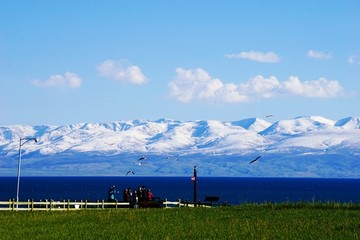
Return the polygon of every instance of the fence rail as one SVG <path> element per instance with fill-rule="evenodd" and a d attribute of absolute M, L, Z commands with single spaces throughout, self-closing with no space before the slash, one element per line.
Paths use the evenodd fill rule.
<path fill-rule="evenodd" d="M 117 208 L 115 209 L 129 208 L 131 207 L 129 202 L 118 202 L 120 201 L 112 202 L 107 202 L 103 200 L 94 202 L 88 201 L 69 201 L 71 200 L 63 201 L 46 200 L 44 201 L 34 201 L 32 200 L 16 202 L 17 201 L 13 199 L 6 201 L 0 201 L 0 211 L 51 211 L 74 210 L 96 209 Z M 169 201 L 166 199 L 162 201 L 161 207 L 166 208 L 189 207 L 196 207 L 194 206 L 203 207 L 209 207 L 211 206 L 198 203 L 196 204 L 188 202 L 183 202 L 179 199 L 176 201 Z"/>
<path fill-rule="evenodd" d="M 49 200 L 43 201 L 29 201 L 31 200 L 21 202 L 17 202 L 14 200 L 10 200 L 8 201 L 0 201 L 0 210 L 20 211 L 24 210 L 26 211 L 43 210 L 47 211 L 54 210 L 70 210 L 93 209 L 116 208 L 129 208 L 129 202 L 112 202 L 98 201 L 94 202 L 86 201 L 56 201 L 52 200 L 48 201 Z"/>
<path fill-rule="evenodd" d="M 199 202 L 195 204 L 192 202 L 187 202 L 189 201 L 183 202 L 179 199 L 177 200 L 179 201 L 169 201 L 165 200 L 163 203 L 163 207 L 167 208 L 182 207 L 212 207 L 208 204 L 201 203 Z"/>

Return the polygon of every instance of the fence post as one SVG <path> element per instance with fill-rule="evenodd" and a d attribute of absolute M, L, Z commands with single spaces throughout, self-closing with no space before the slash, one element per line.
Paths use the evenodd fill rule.
<path fill-rule="evenodd" d="M 70 199 L 68 199 L 67 209 L 69 210 L 70 208 Z"/>
<path fill-rule="evenodd" d="M 115 205 L 116 210 L 118 207 L 118 200 L 116 198 Z"/>
<path fill-rule="evenodd" d="M 88 202 L 86 198 L 85 203 L 85 209 L 87 209 L 87 202 Z"/>
<path fill-rule="evenodd" d="M 31 205 L 31 211 L 34 211 L 34 200 L 32 198 Z"/>
<path fill-rule="evenodd" d="M 102 200 L 102 209 L 104 209 L 104 200 Z"/>

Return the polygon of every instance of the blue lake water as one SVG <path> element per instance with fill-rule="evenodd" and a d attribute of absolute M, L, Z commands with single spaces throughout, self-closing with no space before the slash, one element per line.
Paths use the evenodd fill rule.
<path fill-rule="evenodd" d="M 199 201 L 203 201 L 206 196 L 216 196 L 220 197 L 218 203 L 226 202 L 232 204 L 238 204 L 248 202 L 254 203 L 271 202 L 276 202 L 323 201 L 348 202 L 360 203 L 360 179 L 330 179 L 308 178 L 250 178 L 228 177 L 198 177 L 197 189 Z M 174 201 L 178 199 L 193 201 L 194 191 L 194 184 L 189 177 L 145 177 L 130 176 L 126 177 L 21 177 L 20 184 L 20 192 L 19 196 L 20 200 L 25 200 L 29 199 L 40 200 L 50 199 L 57 200 L 106 200 L 108 190 L 113 184 L 119 192 L 118 199 L 122 200 L 122 191 L 126 188 L 130 188 L 135 189 L 143 185 L 151 190 L 155 196 L 160 198 Z M 0 201 L 16 198 L 17 177 L 0 177 Z"/>

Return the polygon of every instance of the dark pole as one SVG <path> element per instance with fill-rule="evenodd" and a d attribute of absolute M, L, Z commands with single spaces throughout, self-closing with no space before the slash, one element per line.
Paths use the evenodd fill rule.
<path fill-rule="evenodd" d="M 197 200 L 198 202 L 197 197 L 197 170 L 195 165 L 194 168 L 194 177 L 193 175 L 194 183 L 194 205 L 196 208 Z"/>
<path fill-rule="evenodd" d="M 37 144 L 38 140 L 35 138 L 30 138 L 26 137 L 24 138 L 20 138 L 19 149 L 18 167 L 17 180 L 17 190 L 16 195 L 17 207 L 18 209 L 19 198 L 19 194 L 20 178 L 21 161 L 21 147 L 28 142 L 34 140 Z M 23 141 L 25 142 L 22 142 Z"/>
<path fill-rule="evenodd" d="M 18 164 L 17 181 L 17 190 L 16 195 L 17 209 L 18 207 L 19 197 L 19 193 L 20 177 L 21 161 L 21 154 L 22 140 L 24 139 L 20 138 L 19 149 L 18 160 Z"/>

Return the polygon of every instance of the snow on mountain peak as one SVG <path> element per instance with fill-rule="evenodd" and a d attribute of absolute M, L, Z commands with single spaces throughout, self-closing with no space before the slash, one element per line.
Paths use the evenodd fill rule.
<path fill-rule="evenodd" d="M 346 118 L 339 120 L 335 123 L 335 126 L 340 127 L 344 129 L 360 129 L 360 117 L 349 117 L 347 118 Z"/>
<path fill-rule="evenodd" d="M 281 120 L 275 123 L 268 128 L 261 132 L 261 134 L 266 135 L 273 134 L 277 134 L 294 135 L 316 130 L 326 129 L 330 128 L 334 126 L 335 121 L 330 120 L 322 117 L 314 116 L 306 116 L 304 117 L 298 117 L 293 119 L 287 120 Z"/>
<path fill-rule="evenodd" d="M 308 116 L 285 120 L 281 120 L 272 124 L 259 118 L 250 118 L 231 122 L 210 120 L 188 121 L 179 121 L 170 119 L 117 121 L 109 123 L 81 123 L 63 126 L 30 126 L 20 125 L 0 126 L 0 174 L 7 174 L 8 169 L 13 169 L 16 173 L 16 163 L 14 159 L 18 155 L 19 141 L 20 137 L 35 137 L 39 139 L 38 143 L 30 142 L 22 147 L 24 160 L 31 157 L 31 163 L 27 162 L 26 170 L 31 166 L 35 172 L 42 171 L 45 175 L 49 169 L 58 171 L 66 166 L 73 166 L 75 172 L 81 175 L 83 170 L 83 164 L 98 165 L 104 164 L 108 173 L 113 173 L 112 169 L 128 168 L 133 167 L 136 156 L 146 154 L 158 157 L 148 158 L 157 160 L 147 161 L 149 168 L 138 168 L 137 172 L 150 174 L 159 173 L 182 174 L 195 165 L 200 165 L 204 172 L 219 174 L 226 173 L 229 169 L 235 173 L 243 174 L 250 171 L 248 160 L 259 155 L 263 156 L 261 165 L 251 165 L 251 169 L 259 169 L 257 174 L 265 176 L 284 176 L 284 166 L 288 167 L 290 172 L 296 173 L 299 168 L 304 169 L 313 175 L 323 176 L 330 172 L 329 168 L 337 167 L 335 176 L 341 176 L 341 171 L 346 171 L 345 176 L 359 176 L 354 166 L 360 155 L 360 117 L 354 117 L 345 118 L 336 122 L 319 116 Z M 182 158 L 182 162 L 170 160 Z M 314 157 L 320 162 L 313 162 Z M 303 159 L 310 160 L 303 163 Z"/>
<path fill-rule="evenodd" d="M 260 132 L 271 126 L 271 123 L 268 122 L 264 120 L 257 118 L 247 118 L 249 119 L 244 119 L 239 121 L 235 121 L 231 123 L 236 126 L 240 126 L 247 130 L 255 132 Z"/>
<path fill-rule="evenodd" d="M 300 117 L 298 118 L 303 118 L 307 119 L 312 120 L 317 124 L 317 123 L 327 125 L 332 126 L 336 123 L 334 122 L 336 121 L 332 120 L 319 116 L 306 116 L 304 117 Z"/>

